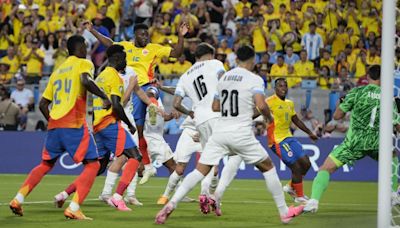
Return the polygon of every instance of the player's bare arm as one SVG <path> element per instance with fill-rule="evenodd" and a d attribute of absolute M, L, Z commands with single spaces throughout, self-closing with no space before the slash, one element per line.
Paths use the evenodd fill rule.
<path fill-rule="evenodd" d="M 42 97 L 39 103 L 39 108 L 41 112 L 46 119 L 48 121 L 50 117 L 49 112 L 49 106 L 51 103 L 51 101 L 46 99 Z"/>
<path fill-rule="evenodd" d="M 86 88 L 86 90 L 99 97 L 102 98 L 103 102 L 103 107 L 104 109 L 108 109 L 111 107 L 111 103 L 109 99 L 105 93 L 98 87 L 94 81 L 90 76 L 88 73 L 85 73 L 81 74 L 81 81 L 82 85 Z"/>
<path fill-rule="evenodd" d="M 303 131 L 309 135 L 310 139 L 315 140 L 316 140 L 319 138 L 308 128 L 307 127 L 302 120 L 299 119 L 297 115 L 294 115 L 291 119 L 294 124 Z"/>
<path fill-rule="evenodd" d="M 184 37 L 189 30 L 189 25 L 185 22 L 180 25 L 178 35 L 178 41 L 175 47 L 171 50 L 170 57 L 177 58 L 179 58 L 182 54 L 184 50 Z"/>
<path fill-rule="evenodd" d="M 190 111 L 184 106 L 182 104 L 183 97 L 179 96 L 174 96 L 173 105 L 174 108 L 178 111 L 184 114 L 189 115 L 193 120 L 194 116 L 194 112 L 192 111 Z"/>
<path fill-rule="evenodd" d="M 346 113 L 342 110 L 341 109 L 340 107 L 337 107 L 334 113 L 333 118 L 335 120 L 339 120 L 344 118 Z"/>
<path fill-rule="evenodd" d="M 159 86 L 158 88 L 163 91 L 171 95 L 174 95 L 175 93 L 176 87 L 168 86 Z"/>
<path fill-rule="evenodd" d="M 111 46 L 113 43 L 113 41 L 109 38 L 105 36 L 104 36 L 98 32 L 93 28 L 93 24 L 89 21 L 86 21 L 82 23 L 83 26 L 97 38 L 100 42 L 101 43 L 107 47 Z"/>
<path fill-rule="evenodd" d="M 117 118 L 121 119 L 124 123 L 126 123 L 132 135 L 136 132 L 136 129 L 129 120 L 125 113 L 125 112 L 121 104 L 121 99 L 120 97 L 115 95 L 111 95 L 111 100 L 113 112 L 116 114 Z"/>
<path fill-rule="evenodd" d="M 260 113 L 262 115 L 265 117 L 268 123 L 272 123 L 273 122 L 273 118 L 272 116 L 269 108 L 265 101 L 265 96 L 261 94 L 255 94 L 254 96 L 254 100 L 256 108 Z"/>

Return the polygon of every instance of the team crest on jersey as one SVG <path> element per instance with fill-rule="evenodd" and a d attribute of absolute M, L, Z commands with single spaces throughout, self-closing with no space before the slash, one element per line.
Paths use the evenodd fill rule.
<path fill-rule="evenodd" d="M 278 108 L 279 109 L 283 109 L 283 106 L 280 105 Z"/>
<path fill-rule="evenodd" d="M 292 157 L 293 156 L 293 152 L 291 151 L 288 152 L 288 157 Z"/>
<path fill-rule="evenodd" d="M 143 49 L 142 52 L 142 54 L 146 56 L 147 55 L 149 54 L 149 50 L 145 49 Z"/>

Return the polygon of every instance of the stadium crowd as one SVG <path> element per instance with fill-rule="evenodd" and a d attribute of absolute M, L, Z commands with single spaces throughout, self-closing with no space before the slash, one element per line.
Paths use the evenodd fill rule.
<path fill-rule="evenodd" d="M 0 0 L 0 84 L 15 89 L 19 97 L 23 96 L 24 104 L 18 102 L 12 94 L 8 96 L 20 109 L 17 120 L 21 123 L 19 129 L 23 129 L 26 122 L 26 112 L 32 110 L 33 94 L 26 88 L 18 88 L 28 84 L 37 84 L 48 77 L 67 57 L 66 40 L 71 34 L 81 34 L 89 45 L 87 58 L 92 60 L 97 69 L 101 67 L 105 59 L 106 48 L 89 32 L 80 24 L 87 20 L 92 21 L 96 30 L 100 33 L 116 41 L 133 39 L 133 28 L 135 23 L 144 23 L 150 26 L 151 42 L 166 45 L 173 45 L 178 41 L 177 28 L 180 23 L 187 22 L 191 28 L 186 36 L 184 55 L 177 59 L 163 57 L 158 63 L 159 80 L 166 85 L 176 85 L 177 79 L 195 62 L 194 51 L 199 42 L 207 42 L 213 45 L 217 51 L 216 58 L 223 62 L 227 70 L 236 67 L 235 52 L 241 45 L 252 45 L 256 53 L 256 64 L 253 71 L 262 77 L 266 88 L 272 88 L 273 80 L 279 77 L 286 77 L 290 88 L 301 87 L 303 82 L 314 83 L 321 89 L 345 92 L 355 86 L 367 84 L 366 70 L 369 65 L 380 64 L 381 42 L 381 0 L 325 0 L 151 0 L 77 0 L 73 1 L 57 0 Z M 301 112 L 303 118 L 320 135 L 329 135 L 331 131 L 343 132 L 347 131 L 348 122 L 340 123 L 316 120 L 307 106 Z M 10 109 L 4 95 L 0 105 L 0 114 Z M 179 119 L 169 125 L 169 132 L 179 132 Z M 256 124 L 255 131 L 259 134 L 264 134 L 265 130 Z M 400 50 L 396 50 L 396 56 L 400 56 Z"/>

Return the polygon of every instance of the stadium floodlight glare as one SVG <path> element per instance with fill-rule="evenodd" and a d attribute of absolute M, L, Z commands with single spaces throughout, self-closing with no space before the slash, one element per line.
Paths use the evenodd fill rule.
<path fill-rule="evenodd" d="M 386 228 L 391 226 L 391 177 L 392 157 L 392 152 L 393 148 L 392 139 L 393 128 L 392 124 L 393 96 L 394 72 L 394 49 L 395 31 L 396 27 L 395 23 L 396 17 L 396 5 L 397 1 L 391 0 L 383 0 L 382 23 L 382 29 L 381 76 L 381 96 L 380 105 L 379 154 L 379 172 L 378 195 L 378 228 Z"/>

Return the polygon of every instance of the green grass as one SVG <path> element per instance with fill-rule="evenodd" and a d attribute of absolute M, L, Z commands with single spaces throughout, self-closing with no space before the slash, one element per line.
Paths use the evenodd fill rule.
<path fill-rule="evenodd" d="M 65 188 L 68 184 L 74 180 L 74 176 L 48 175 L 42 181 L 26 200 L 27 203 L 41 201 L 45 202 L 24 205 L 24 217 L 13 216 L 8 207 L 8 203 L 14 196 L 24 179 L 26 175 L 0 175 L 0 227 L 54 227 L 58 228 L 67 227 L 106 227 L 110 228 L 125 227 L 157 227 L 154 223 L 154 218 L 160 207 L 156 202 L 159 195 L 163 192 L 167 179 L 163 178 L 153 178 L 146 185 L 137 187 L 137 196 L 145 206 L 139 207 L 133 207 L 133 212 L 119 212 L 105 204 L 96 200 L 102 188 L 104 181 L 104 177 L 99 177 L 96 181 L 82 208 L 86 215 L 94 218 L 94 221 L 71 221 L 64 218 L 62 209 L 56 209 L 51 202 L 54 195 Z M 222 207 L 223 217 L 217 217 L 212 214 L 206 216 L 201 214 L 196 203 L 181 203 L 178 208 L 171 216 L 164 227 L 203 227 L 207 228 L 218 227 L 239 227 L 243 228 L 252 227 L 282 227 L 279 219 L 277 210 L 262 180 L 235 180 L 225 194 Z M 333 227 L 337 228 L 352 227 L 376 227 L 377 189 L 377 183 L 343 182 L 331 182 L 324 196 L 318 214 L 306 214 L 293 220 L 289 227 Z M 199 186 L 188 195 L 196 199 L 199 190 Z M 310 193 L 311 182 L 305 182 L 305 192 Z M 287 202 L 291 200 L 287 196 Z"/>

